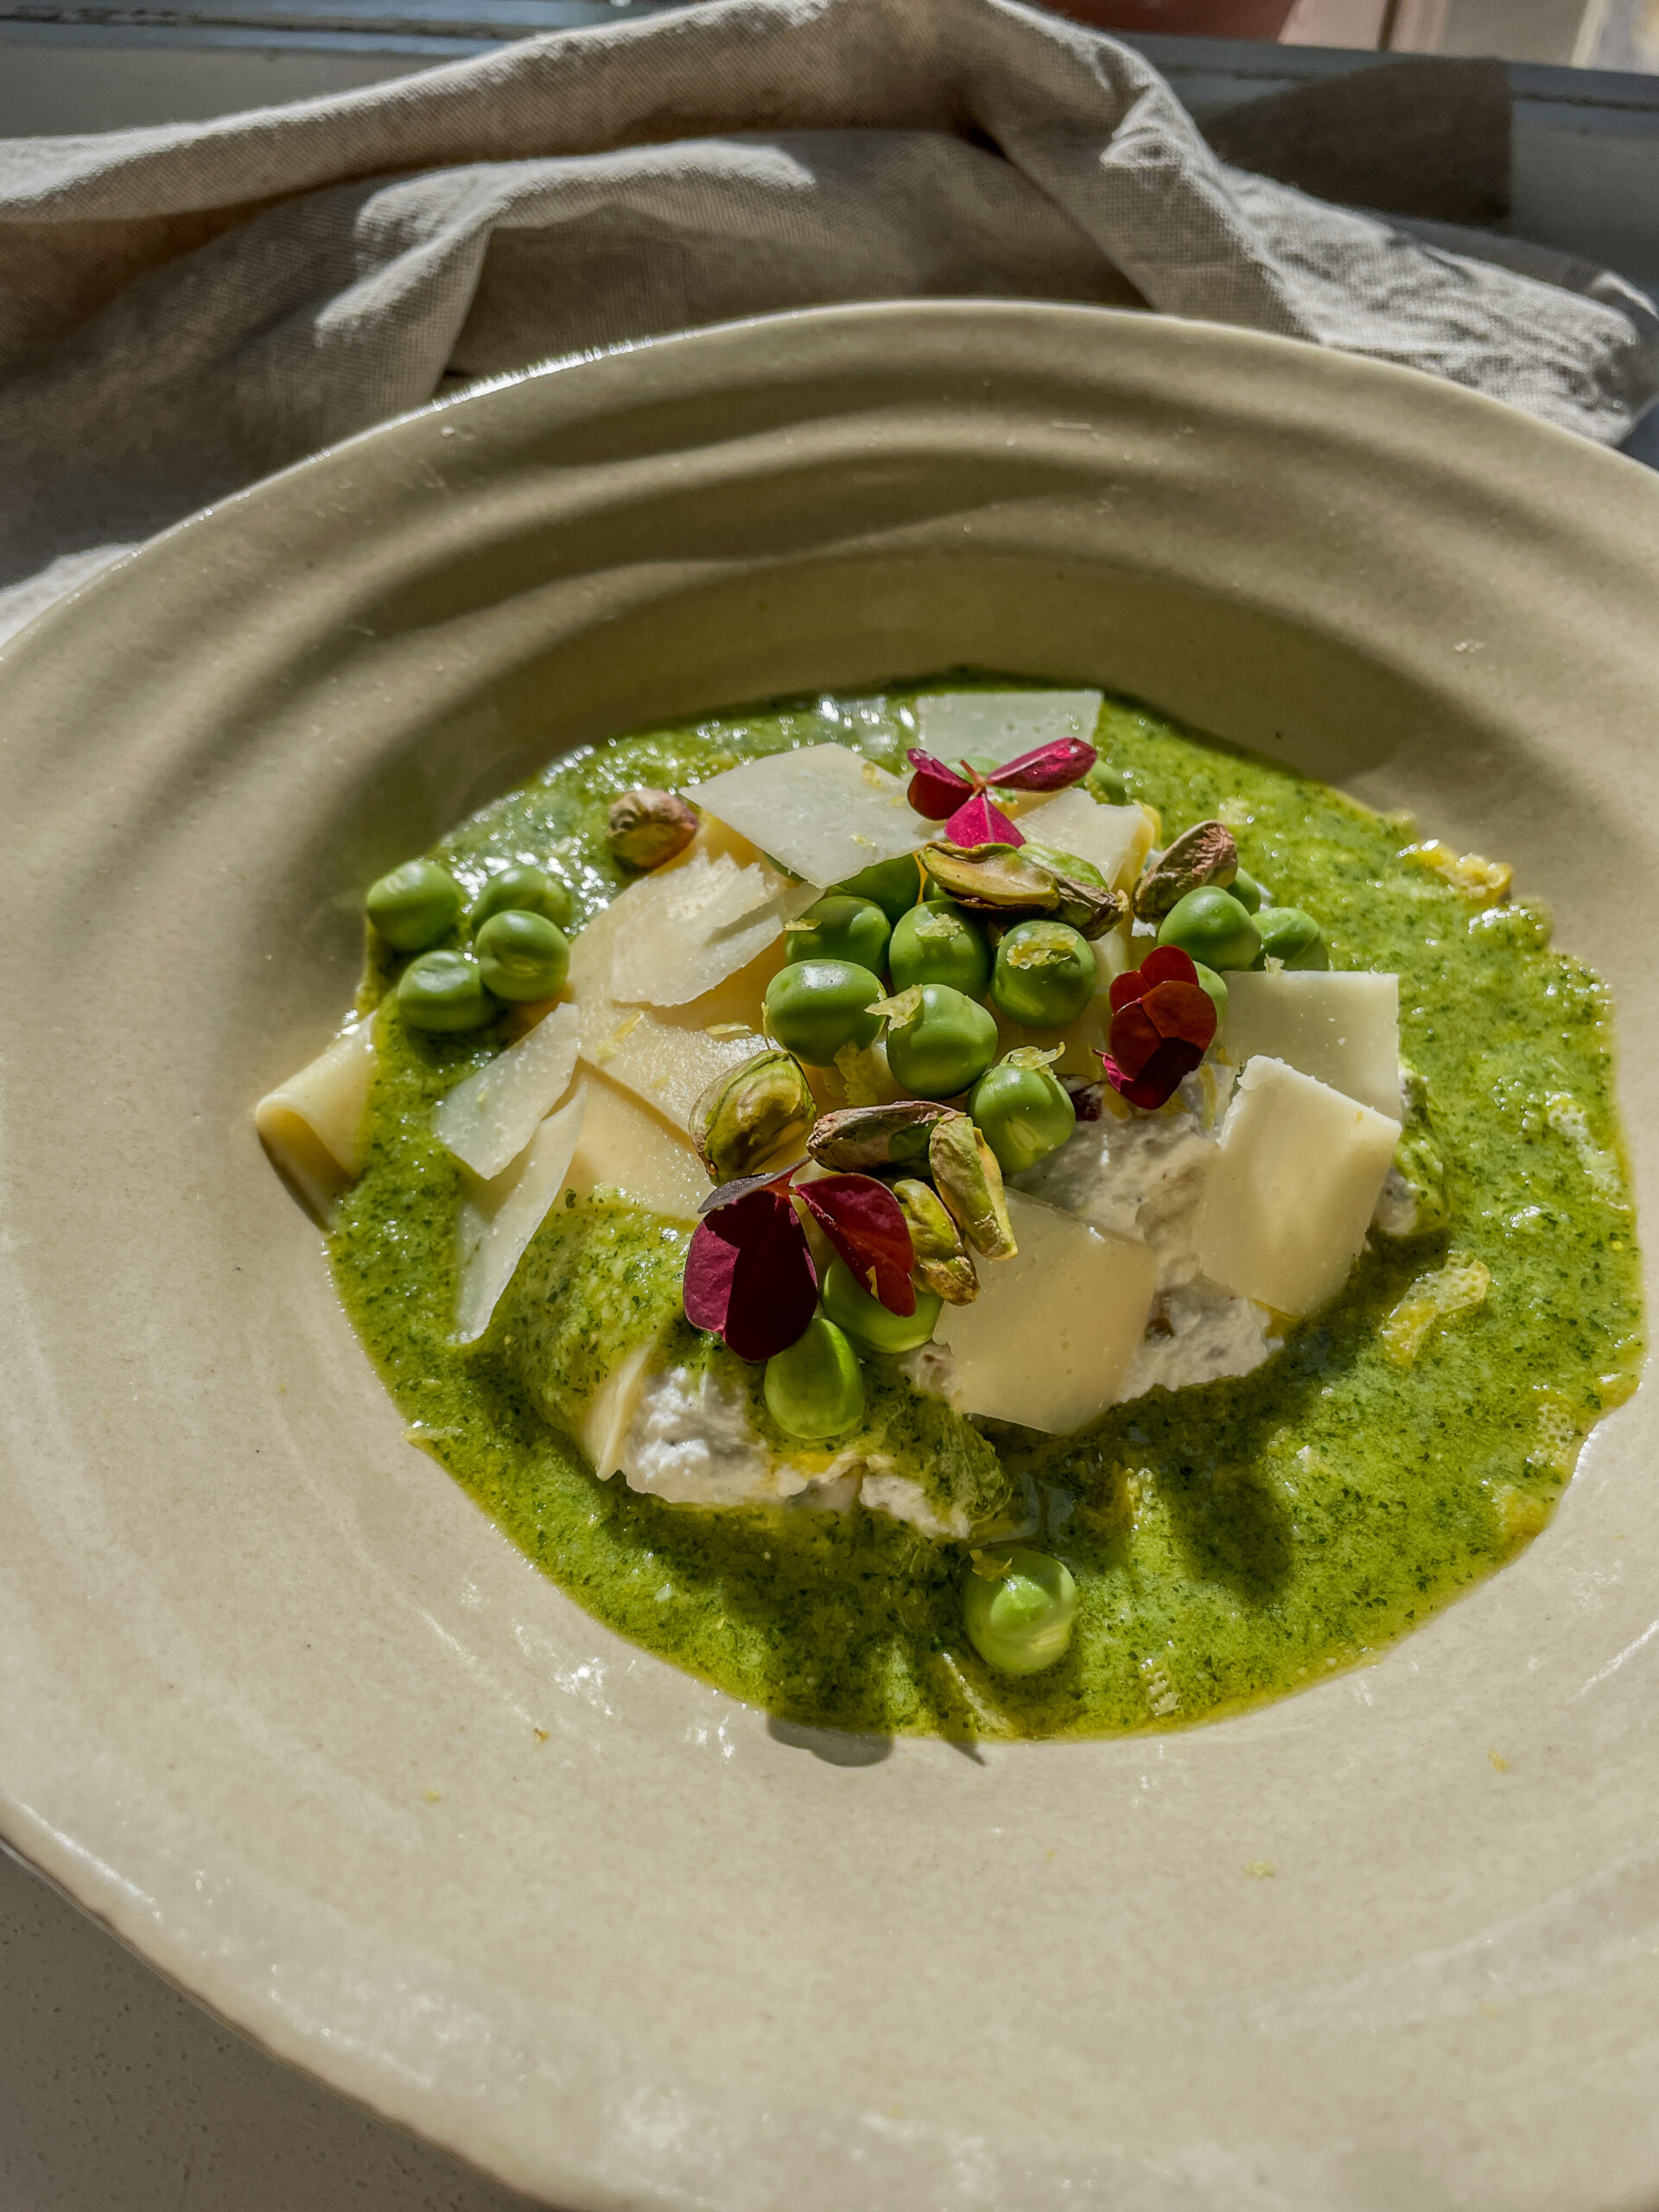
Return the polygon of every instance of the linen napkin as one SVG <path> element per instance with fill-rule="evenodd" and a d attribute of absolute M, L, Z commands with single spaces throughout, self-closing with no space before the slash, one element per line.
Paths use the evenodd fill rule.
<path fill-rule="evenodd" d="M 1224 162 L 1153 67 L 1130 47 L 1014 0 L 709 0 L 676 12 L 527 41 L 361 92 L 208 122 L 0 146 L 0 635 L 132 543 L 273 469 L 465 382 L 544 359 L 713 321 L 809 304 L 911 296 L 1015 297 L 1128 305 L 1236 324 L 1431 370 L 1601 441 L 1618 440 L 1659 387 L 1659 321 L 1643 297 L 1607 274 L 1477 232 L 1414 233 L 1408 220 L 1330 205 L 1264 174 L 1279 143 L 1292 176 L 1319 153 L 1302 103 L 1286 121 L 1211 124 L 1253 170 Z"/>

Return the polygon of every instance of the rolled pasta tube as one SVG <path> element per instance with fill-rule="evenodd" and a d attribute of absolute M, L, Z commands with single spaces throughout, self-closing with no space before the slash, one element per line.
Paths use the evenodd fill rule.
<path fill-rule="evenodd" d="M 315 1059 L 258 1102 L 254 1111 L 256 1128 L 269 1157 L 291 1190 L 320 1225 L 328 1227 L 340 1198 L 363 1171 L 367 1098 L 374 1065 L 373 1021 L 365 1020 L 345 1030 Z"/>

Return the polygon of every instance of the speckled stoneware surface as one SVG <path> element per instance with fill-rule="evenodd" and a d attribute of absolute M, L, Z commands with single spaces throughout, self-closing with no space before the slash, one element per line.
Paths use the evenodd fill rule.
<path fill-rule="evenodd" d="M 1448 386 L 1267 339 L 1094 311 L 936 305 L 846 309 L 714 331 L 538 374 L 370 435 L 179 529 L 41 621 L 0 658 L 6 1015 L 0 1038 L 0 1831 L 157 1964 L 277 2051 L 563 2205 L 884 2212 L 1614 2208 L 1659 2202 L 1659 1507 L 1651 1384 L 1599 1431 L 1555 1523 L 1518 1563 L 1370 1668 L 1197 1732 L 1065 1747 L 838 1743 L 780 1728 L 613 1639 L 532 1570 L 432 1462 L 410 1448 L 335 1304 L 318 1240 L 259 1154 L 250 1103 L 327 1039 L 354 982 L 362 884 L 563 746 L 701 708 L 968 662 L 1123 688 L 1503 856 L 1619 993 L 1625 1107 L 1642 1200 L 1659 1222 L 1659 1069 L 1651 949 L 1659 935 L 1659 478 Z"/>

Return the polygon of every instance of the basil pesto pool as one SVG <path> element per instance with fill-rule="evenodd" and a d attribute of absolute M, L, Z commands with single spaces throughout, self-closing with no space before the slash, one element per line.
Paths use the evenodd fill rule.
<path fill-rule="evenodd" d="M 360 1019 L 317 1065 L 261 1107 L 261 1127 L 295 1179 L 333 1201 L 332 1258 L 344 1304 L 418 1444 L 568 1592 L 622 1635 L 782 1717 L 854 1730 L 1057 1736 L 1166 1726 L 1238 1708 L 1375 1652 L 1510 1557 L 1545 1525 L 1590 1427 L 1633 1389 L 1643 1350 L 1635 1229 L 1616 1113 L 1607 997 L 1498 864 L 1454 853 L 1325 787 L 1100 696 L 959 677 L 857 699 L 801 701 L 643 732 L 565 757 L 374 887 Z"/>

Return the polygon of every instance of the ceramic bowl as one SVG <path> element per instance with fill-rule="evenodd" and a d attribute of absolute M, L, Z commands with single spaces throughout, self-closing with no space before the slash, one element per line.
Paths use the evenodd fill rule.
<path fill-rule="evenodd" d="M 1555 1522 L 1520 1560 L 1369 1667 L 1217 1726 L 1080 1745 L 964 1747 L 823 1737 L 776 1725 L 610 1637 L 531 1567 L 403 1432 L 335 1303 L 319 1240 L 260 1155 L 249 1106 L 327 1038 L 354 983 L 363 883 L 558 751 L 664 715 L 964 664 L 1119 688 L 1503 857 L 1617 990 L 1635 1175 L 1651 1218 L 1659 1171 L 1659 778 L 1649 741 L 1659 692 L 1659 478 L 1447 385 L 1259 336 L 1091 310 L 941 303 L 848 308 L 712 330 L 535 373 L 372 432 L 176 529 L 36 624 L 0 658 L 6 1014 L 0 1058 L 0 1832 L 161 1968 L 282 2056 L 563 2206 L 917 2212 L 925 2208 L 1614 2208 L 1659 2198 L 1659 1492 L 1650 1385 L 1598 1431 Z"/>

